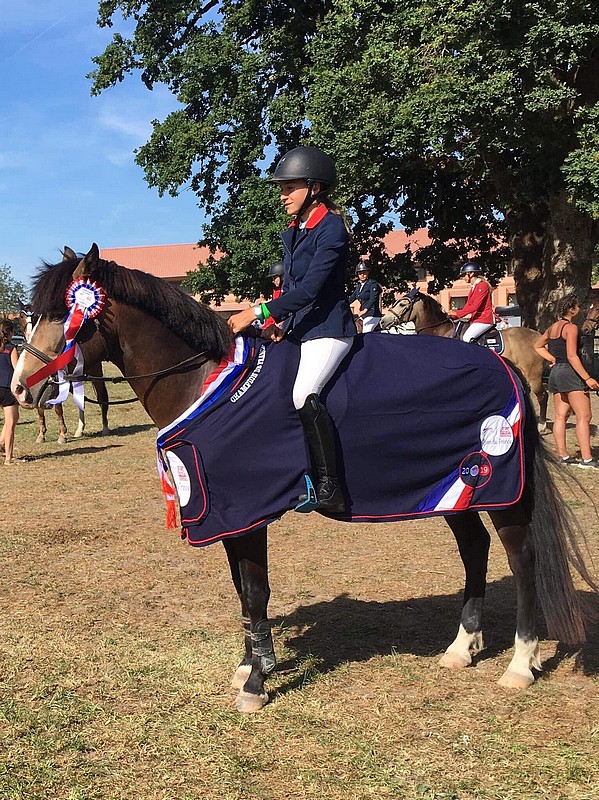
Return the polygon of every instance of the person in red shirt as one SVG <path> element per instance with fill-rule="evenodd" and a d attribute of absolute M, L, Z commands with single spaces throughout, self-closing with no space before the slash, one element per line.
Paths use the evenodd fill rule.
<path fill-rule="evenodd" d="M 284 261 L 276 261 L 269 269 L 268 275 L 272 280 L 273 289 L 271 297 L 272 300 L 279 298 L 282 293 L 282 286 L 284 271 Z M 276 323 L 272 316 L 267 318 L 262 327 L 263 330 Z"/>
<path fill-rule="evenodd" d="M 453 319 L 464 319 L 470 323 L 462 338 L 466 342 L 470 342 L 476 339 L 492 327 L 494 323 L 494 314 L 492 305 L 491 286 L 481 276 L 482 269 L 476 262 L 470 261 L 461 266 L 460 275 L 471 287 L 467 301 L 462 309 L 448 312 L 448 316 Z"/>

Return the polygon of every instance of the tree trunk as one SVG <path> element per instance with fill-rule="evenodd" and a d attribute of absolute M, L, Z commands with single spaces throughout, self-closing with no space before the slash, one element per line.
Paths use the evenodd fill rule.
<path fill-rule="evenodd" d="M 564 192 L 546 198 L 535 205 L 525 206 L 506 214 L 517 298 L 522 312 L 522 321 L 525 326 L 544 331 L 557 317 L 556 304 L 563 295 L 576 292 L 584 311 L 589 297 L 593 253 L 598 241 L 599 227 L 596 221 L 576 209 L 568 200 Z"/>

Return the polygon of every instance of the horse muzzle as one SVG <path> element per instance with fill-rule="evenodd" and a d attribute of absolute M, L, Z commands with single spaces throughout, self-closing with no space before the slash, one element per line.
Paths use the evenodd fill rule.
<path fill-rule="evenodd" d="M 55 399 L 58 395 L 58 385 L 53 379 L 48 379 L 30 389 L 18 382 L 13 381 L 12 392 L 21 407 L 30 409 L 38 407 L 44 408 L 50 400 Z"/>

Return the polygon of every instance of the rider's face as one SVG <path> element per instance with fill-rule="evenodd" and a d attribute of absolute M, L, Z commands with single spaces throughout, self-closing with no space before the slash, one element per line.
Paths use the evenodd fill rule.
<path fill-rule="evenodd" d="M 281 200 L 288 215 L 297 215 L 300 211 L 309 191 L 308 186 L 306 181 L 302 179 L 297 180 L 283 181 L 278 183 L 281 195 Z M 312 187 L 311 193 L 314 194 L 320 190 L 320 184 L 316 183 Z"/>

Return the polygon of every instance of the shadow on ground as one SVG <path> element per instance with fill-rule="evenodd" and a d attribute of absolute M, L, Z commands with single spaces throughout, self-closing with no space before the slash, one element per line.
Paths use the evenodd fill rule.
<path fill-rule="evenodd" d="M 462 600 L 461 594 L 435 595 L 401 601 L 381 602 L 363 601 L 342 594 L 332 600 L 299 607 L 293 614 L 273 620 L 273 624 L 279 627 L 289 648 L 295 651 L 296 656 L 278 664 L 279 673 L 289 672 L 289 679 L 276 689 L 276 694 L 284 694 L 306 683 L 306 677 L 301 665 L 309 661 L 312 673 L 323 674 L 333 671 L 345 662 L 363 662 L 373 657 L 395 654 L 409 654 L 425 657 L 441 655 L 457 633 Z M 485 648 L 473 663 L 494 658 L 513 647 L 516 615 L 515 590 L 512 578 L 505 577 L 488 585 L 486 600 L 487 612 L 484 627 Z M 596 626 L 589 634 L 589 642 L 579 647 L 559 645 L 555 655 L 544 661 L 542 675 L 549 675 L 563 660 L 575 657 L 575 668 L 587 676 L 599 674 L 599 630 Z M 591 601 L 595 612 L 599 614 L 599 597 L 586 593 L 586 598 Z M 541 620 L 538 627 L 539 639 L 548 638 L 545 623 Z"/>

